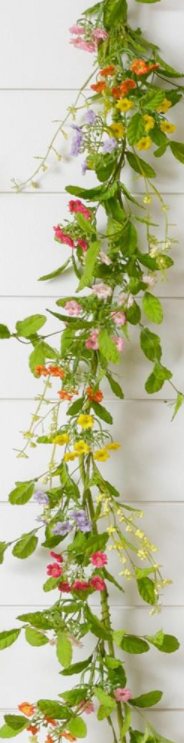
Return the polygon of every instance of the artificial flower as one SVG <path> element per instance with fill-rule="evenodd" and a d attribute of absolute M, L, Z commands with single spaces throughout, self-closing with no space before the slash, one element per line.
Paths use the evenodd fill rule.
<path fill-rule="evenodd" d="M 120 139 L 124 136 L 125 132 L 125 128 L 123 124 L 117 122 L 116 124 L 115 122 L 110 125 L 109 130 L 110 134 L 112 130 L 112 132 L 115 137 L 115 138 Z"/>
<path fill-rule="evenodd" d="M 68 582 L 66 581 L 61 581 L 63 582 L 59 583 L 58 588 L 59 591 L 64 593 L 68 593 L 71 592 L 71 588 Z"/>
<path fill-rule="evenodd" d="M 109 457 L 109 455 L 105 447 L 95 451 L 94 455 L 94 459 L 101 462 L 106 461 Z"/>
<path fill-rule="evenodd" d="M 112 336 L 112 340 L 113 340 L 118 350 L 118 351 L 122 352 L 124 349 L 125 343 L 124 339 L 119 336 Z"/>
<path fill-rule="evenodd" d="M 79 418 L 78 418 L 77 422 L 81 427 L 81 428 L 85 429 L 92 428 L 94 425 L 94 419 L 92 415 L 84 414 L 80 414 Z"/>
<path fill-rule="evenodd" d="M 47 505 L 49 503 L 49 499 L 47 495 L 47 494 L 42 491 L 39 490 L 34 493 L 34 499 L 38 504 L 43 505 Z"/>
<path fill-rule="evenodd" d="M 91 555 L 91 564 L 98 568 L 102 567 L 107 564 L 108 560 L 108 559 L 106 554 L 99 551 Z"/>
<path fill-rule="evenodd" d="M 91 87 L 92 90 L 98 93 L 101 93 L 105 91 L 107 86 L 106 87 L 106 83 L 104 81 L 100 81 L 95 84 L 92 84 Z"/>
<path fill-rule="evenodd" d="M 121 444 L 117 442 L 112 442 L 106 445 L 106 449 L 114 451 L 118 450 L 121 446 Z"/>
<path fill-rule="evenodd" d="M 137 86 L 136 82 L 134 80 L 130 79 L 127 79 L 121 83 L 119 87 L 120 87 L 120 90 L 123 95 L 126 95 L 131 89 L 135 89 Z"/>
<path fill-rule="evenodd" d="M 58 394 L 60 398 L 60 399 L 65 400 L 71 401 L 69 400 L 71 400 L 73 395 L 67 391 L 65 390 L 61 390 L 57 392 L 59 393 Z"/>
<path fill-rule="evenodd" d="M 68 520 L 64 521 L 58 521 L 52 529 L 52 533 L 58 535 L 64 536 L 68 534 L 72 529 L 72 526 Z"/>
<path fill-rule="evenodd" d="M 64 434 L 59 434 L 52 438 L 53 443 L 60 445 L 62 445 L 66 444 L 70 442 L 70 438 L 68 434 L 66 433 L 62 433 Z"/>
<path fill-rule="evenodd" d="M 85 119 L 86 123 L 91 124 L 89 125 L 93 125 L 95 123 L 97 116 L 95 112 L 91 109 L 88 109 L 88 110 L 85 115 Z"/>
<path fill-rule="evenodd" d="M 95 43 L 89 43 L 82 39 L 81 38 L 80 34 L 79 36 L 76 36 L 76 38 L 70 40 L 70 43 L 76 48 L 78 48 L 84 51 L 87 51 L 91 53 L 95 51 L 96 49 Z"/>
<path fill-rule="evenodd" d="M 66 462 L 75 460 L 75 459 L 77 456 L 76 452 L 67 452 L 66 454 L 65 452 L 64 459 Z"/>
<path fill-rule="evenodd" d="M 171 134 L 175 132 L 177 128 L 176 125 L 173 124 L 167 121 L 161 121 L 160 126 L 161 131 L 168 134 Z"/>
<path fill-rule="evenodd" d="M 36 735 L 36 733 L 40 730 L 38 729 L 40 728 L 35 725 L 29 725 L 26 729 L 32 733 L 32 735 Z"/>
<path fill-rule="evenodd" d="M 106 153 L 110 153 L 114 151 L 114 150 L 117 146 L 117 143 L 115 138 L 113 137 L 111 137 L 104 141 L 102 148 L 102 152 Z"/>
<path fill-rule="evenodd" d="M 130 68 L 135 74 L 139 76 L 150 73 L 152 71 L 160 66 L 159 64 L 149 64 L 149 65 L 142 59 L 135 59 L 132 63 L 130 67 Z"/>
<path fill-rule="evenodd" d="M 28 717 L 32 716 L 34 713 L 35 709 L 33 705 L 28 702 L 22 702 L 19 706 L 18 704 L 18 709 L 24 714 Z"/>
<path fill-rule="evenodd" d="M 127 98 L 122 98 L 124 99 L 119 100 L 117 104 L 116 103 L 116 108 L 122 112 L 126 113 L 129 110 L 134 107 L 134 102 L 131 100 Z"/>
<path fill-rule="evenodd" d="M 126 687 L 122 688 L 117 688 L 114 693 L 115 698 L 117 702 L 126 702 L 130 700 L 132 696 L 132 694 L 130 690 Z"/>
<path fill-rule="evenodd" d="M 49 365 L 48 370 L 49 374 L 50 374 L 55 377 L 58 377 L 62 379 L 64 378 L 65 374 L 63 370 L 57 366 L 51 365 Z"/>
<path fill-rule="evenodd" d="M 87 241 L 80 238 L 79 238 L 77 242 L 78 246 L 80 246 L 81 247 L 83 252 L 85 253 L 88 249 L 88 245 Z"/>
<path fill-rule="evenodd" d="M 104 29 L 98 28 L 93 31 L 93 35 L 94 39 L 98 41 L 98 40 L 103 39 L 101 40 L 106 40 L 108 36 L 108 34 Z"/>
<path fill-rule="evenodd" d="M 81 151 L 81 147 L 83 143 L 84 137 L 82 129 L 79 127 L 72 125 L 72 126 L 76 131 L 75 130 L 75 135 L 73 136 L 71 146 L 71 155 L 74 156 L 78 156 L 82 150 Z"/>
<path fill-rule="evenodd" d="M 145 150 L 149 149 L 152 145 L 152 141 L 150 137 L 148 136 L 143 136 L 135 145 L 138 150 Z"/>
<path fill-rule="evenodd" d="M 49 372 L 47 368 L 45 366 L 41 365 L 36 365 L 35 370 L 36 377 L 37 376 L 49 376 Z"/>
<path fill-rule="evenodd" d="M 126 321 L 126 316 L 124 312 L 122 311 L 112 311 L 111 313 L 111 317 L 115 325 L 120 326 L 121 326 L 125 325 Z"/>
<path fill-rule="evenodd" d="M 72 34 L 81 35 L 79 34 L 84 35 L 85 33 L 85 28 L 82 26 L 77 25 L 73 25 L 73 26 L 69 28 L 69 30 Z"/>
<path fill-rule="evenodd" d="M 107 532 L 110 537 L 113 533 L 117 532 L 116 531 L 115 527 L 111 526 L 109 527 L 108 527 L 106 531 L 107 531 Z"/>
<path fill-rule="evenodd" d="M 95 590 L 100 591 L 104 591 L 106 590 L 106 586 L 105 582 L 100 576 L 96 575 L 91 579 L 90 584 Z"/>
<path fill-rule="evenodd" d="M 100 333 L 99 329 L 96 329 L 91 332 L 89 336 L 85 342 L 85 345 L 87 349 L 98 350 L 99 346 L 98 339 L 99 331 Z"/>
<path fill-rule="evenodd" d="M 70 733 L 66 731 L 62 731 L 62 737 L 63 737 L 72 743 L 78 739 Z"/>
<path fill-rule="evenodd" d="M 90 584 L 88 582 L 79 580 L 76 580 L 73 585 L 72 588 L 72 590 L 79 591 L 85 591 L 89 589 L 90 588 Z"/>
<path fill-rule="evenodd" d="M 98 283 L 100 284 L 95 284 L 92 289 L 92 293 L 95 294 L 96 297 L 101 300 L 109 298 L 112 294 L 112 288 L 107 285 L 103 283 Z"/>
<path fill-rule="evenodd" d="M 52 557 L 58 561 L 59 563 L 63 563 L 64 559 L 63 561 L 63 557 L 62 555 L 55 552 L 56 551 L 51 551 L 50 553 L 51 557 Z"/>
<path fill-rule="evenodd" d="M 90 387 L 89 386 L 86 390 L 89 400 L 93 402 L 94 401 L 98 402 L 99 404 L 103 399 L 104 395 L 103 394 L 99 389 L 94 392 L 92 388 Z"/>
<path fill-rule="evenodd" d="M 112 260 L 108 257 L 104 251 L 100 251 L 99 256 L 100 259 L 102 263 L 103 263 L 108 266 L 112 264 Z"/>
<path fill-rule="evenodd" d="M 80 702 L 79 707 L 82 710 L 80 711 L 87 713 L 85 714 L 90 714 L 94 712 L 95 710 L 95 708 L 93 702 L 83 700 L 85 701 Z"/>
<path fill-rule="evenodd" d="M 111 89 L 113 90 L 111 91 L 113 96 L 118 99 L 122 96 L 122 94 L 121 87 L 119 86 L 115 86 Z"/>
<path fill-rule="evenodd" d="M 59 224 L 58 226 L 54 227 L 53 227 L 55 234 L 55 238 L 57 242 L 63 243 L 67 245 L 72 248 L 74 248 L 75 247 L 74 242 L 70 237 L 70 236 L 64 234 L 63 230 L 61 228 Z"/>
<path fill-rule="evenodd" d="M 104 77 L 113 76 L 115 69 L 114 65 L 110 65 L 100 70 L 100 75 Z"/>
<path fill-rule="evenodd" d="M 79 303 L 74 300 L 69 300 L 71 301 L 67 301 L 65 305 L 65 309 L 70 316 L 76 316 L 80 315 L 82 311 L 82 307 Z"/>
<path fill-rule="evenodd" d="M 47 574 L 52 577 L 57 578 L 62 574 L 62 570 L 58 563 L 55 563 L 47 565 Z"/>
<path fill-rule="evenodd" d="M 74 448 L 78 455 L 79 454 L 85 454 L 89 453 L 90 449 L 87 443 L 81 439 L 74 444 Z"/>
<path fill-rule="evenodd" d="M 91 214 L 89 210 L 84 206 L 80 200 L 70 200 L 69 203 L 69 211 L 72 213 L 82 213 L 85 218 L 85 219 L 89 220 L 91 218 Z"/>
<path fill-rule="evenodd" d="M 166 113 L 172 105 L 171 101 L 166 98 L 165 97 L 161 104 L 156 108 L 157 112 L 162 113 Z"/>
<path fill-rule="evenodd" d="M 155 125 L 155 121 L 153 117 L 147 114 L 145 114 L 144 116 L 143 114 L 143 119 L 145 127 L 145 131 L 148 132 L 151 130 L 149 129 L 153 129 Z"/>

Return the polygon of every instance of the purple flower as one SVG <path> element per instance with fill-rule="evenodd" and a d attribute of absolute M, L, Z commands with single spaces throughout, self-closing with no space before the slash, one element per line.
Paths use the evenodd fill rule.
<path fill-rule="evenodd" d="M 72 529 L 72 527 L 69 521 L 64 521 L 62 522 L 57 522 L 55 526 L 53 527 L 52 532 L 54 534 L 58 534 L 62 536 L 64 536 L 68 534 Z"/>
<path fill-rule="evenodd" d="M 94 124 L 97 117 L 95 113 L 92 109 L 89 109 L 85 115 L 85 119 L 86 123 L 93 125 Z"/>
<path fill-rule="evenodd" d="M 40 490 L 36 491 L 34 495 L 34 499 L 38 504 L 42 505 L 47 505 L 49 503 L 49 499 L 47 495 L 42 491 L 38 491 Z"/>
<path fill-rule="evenodd" d="M 87 519 L 83 521 L 78 521 L 78 526 L 79 530 L 85 533 L 90 532 L 92 528 L 91 522 Z"/>
<path fill-rule="evenodd" d="M 84 510 L 77 510 L 79 511 L 74 511 L 71 513 L 71 517 L 75 520 L 76 524 L 77 527 L 80 531 L 87 532 L 91 531 L 91 523 L 86 514 Z"/>
<path fill-rule="evenodd" d="M 111 153 L 117 146 L 117 142 L 115 138 L 111 137 L 104 142 L 102 149 L 102 152 L 107 153 L 105 152 Z"/>
<path fill-rule="evenodd" d="M 86 514 L 84 510 L 79 510 L 71 512 L 70 516 L 75 520 L 77 520 L 81 518 L 86 518 Z"/>
<path fill-rule="evenodd" d="M 75 134 L 72 140 L 71 147 L 71 154 L 72 156 L 76 156 L 79 154 L 80 154 L 82 142 L 83 142 L 83 133 L 80 127 L 78 127 L 74 125 L 72 125 L 72 127 L 75 131 Z"/>

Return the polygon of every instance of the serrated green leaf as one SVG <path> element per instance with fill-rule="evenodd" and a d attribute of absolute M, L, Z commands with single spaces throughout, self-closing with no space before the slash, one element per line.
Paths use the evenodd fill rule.
<path fill-rule="evenodd" d="M 103 18 L 105 29 L 109 30 L 113 27 L 119 26 L 122 23 L 126 21 L 127 15 L 127 4 L 126 0 L 105 0 L 104 4 L 103 13 Z"/>
<path fill-rule="evenodd" d="M 20 732 L 26 727 L 27 727 L 27 718 L 22 716 L 23 715 L 18 715 L 6 714 L 4 717 L 6 723 L 11 729 L 15 731 Z"/>
<path fill-rule="evenodd" d="M 165 91 L 162 90 L 158 88 L 154 88 L 154 89 L 148 91 L 146 94 L 142 96 L 141 101 L 141 107 L 142 105 L 145 110 L 155 111 L 160 104 L 161 104 L 165 97 Z"/>
<path fill-rule="evenodd" d="M 84 269 L 79 284 L 77 291 L 81 291 L 84 287 L 89 286 L 93 277 L 94 267 L 100 250 L 101 244 L 99 241 L 95 241 L 93 242 L 92 242 L 86 253 L 86 257 Z"/>

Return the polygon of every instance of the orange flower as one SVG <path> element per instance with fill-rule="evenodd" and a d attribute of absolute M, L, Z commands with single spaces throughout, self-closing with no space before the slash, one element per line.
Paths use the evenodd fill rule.
<path fill-rule="evenodd" d="M 104 81 L 100 81 L 95 84 L 91 85 L 91 89 L 98 93 L 100 93 L 104 91 L 105 91 L 106 87 L 107 87 L 105 82 Z"/>
<path fill-rule="evenodd" d="M 50 365 L 48 368 L 49 373 L 53 376 L 59 377 L 63 379 L 65 375 L 63 370 L 56 366 Z"/>
<path fill-rule="evenodd" d="M 51 735 L 49 733 L 46 738 L 45 743 L 53 743 L 53 739 Z"/>
<path fill-rule="evenodd" d="M 62 730 L 61 738 L 62 736 L 73 743 L 72 742 L 77 740 L 76 737 L 75 737 L 70 733 L 63 731 Z"/>
<path fill-rule="evenodd" d="M 157 68 L 161 66 L 158 64 L 151 64 L 153 65 L 148 65 L 148 71 L 151 72 L 152 70 Z"/>
<path fill-rule="evenodd" d="M 116 86 L 112 88 L 112 93 L 114 97 L 118 99 L 119 98 L 121 97 L 122 93 L 120 86 Z"/>
<path fill-rule="evenodd" d="M 32 733 L 32 735 L 36 735 L 36 733 L 40 730 L 38 729 L 40 728 L 35 725 L 29 725 L 26 729 Z"/>
<path fill-rule="evenodd" d="M 72 387 L 70 391 L 74 394 L 77 395 L 79 394 L 78 390 L 76 390 L 76 389 Z"/>
<path fill-rule="evenodd" d="M 58 726 L 57 725 L 57 722 L 53 719 L 47 716 L 44 716 L 44 720 L 50 724 L 54 727 Z"/>
<path fill-rule="evenodd" d="M 90 387 L 88 387 L 86 391 L 89 399 L 93 402 L 94 401 L 98 402 L 100 403 L 103 399 L 104 396 L 100 389 L 95 392 L 92 391 L 94 390 Z"/>
<path fill-rule="evenodd" d="M 105 68 L 101 70 L 100 71 L 100 75 L 104 77 L 111 76 L 113 76 L 115 68 L 113 65 L 110 65 Z"/>
<path fill-rule="evenodd" d="M 157 64 L 153 64 L 149 65 L 142 59 L 135 59 L 132 63 L 130 67 L 131 70 L 137 75 L 142 75 L 147 74 L 153 70 L 157 68 L 161 65 Z"/>
<path fill-rule="evenodd" d="M 131 79 L 127 79 L 121 83 L 120 88 L 121 91 L 123 95 L 125 95 L 130 91 L 128 90 L 135 89 L 137 86 L 135 81 Z"/>
<path fill-rule="evenodd" d="M 24 714 L 29 717 L 33 715 L 35 707 L 28 702 L 24 702 L 19 705 L 18 704 L 18 709 Z"/>
<path fill-rule="evenodd" d="M 36 376 L 47 376 L 49 375 L 49 371 L 48 370 L 45 366 L 41 365 L 37 365 L 35 368 L 35 372 Z"/>
<path fill-rule="evenodd" d="M 72 398 L 72 394 L 71 394 L 65 390 L 62 390 L 58 392 L 58 394 L 60 398 L 60 399 L 65 400 L 66 400 L 70 401 Z"/>

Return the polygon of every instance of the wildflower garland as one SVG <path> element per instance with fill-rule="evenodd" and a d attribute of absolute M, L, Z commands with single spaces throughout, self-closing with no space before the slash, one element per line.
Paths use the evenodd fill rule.
<path fill-rule="evenodd" d="M 39 525 L 13 543 L 12 555 L 20 559 L 28 558 L 37 548 L 39 530 L 45 531 L 43 545 L 50 553 L 44 592 L 56 591 L 56 600 L 49 609 L 20 615 L 21 628 L 0 632 L 0 649 L 10 646 L 24 629 L 26 641 L 35 647 L 50 643 L 55 646 L 63 677 L 74 675 L 77 680 L 73 688 L 59 693 L 59 701 L 43 699 L 19 703 L 20 715 L 5 715 L 5 723 L 0 731 L 0 738 L 12 737 L 25 729 L 31 733 L 30 742 L 36 743 L 39 730 L 46 729 L 46 743 L 83 738 L 87 735 L 85 716 L 96 712 L 99 721 L 106 720 L 111 730 L 113 743 L 171 743 L 155 730 L 141 710 L 160 702 L 162 690 L 146 690 L 141 696 L 128 687 L 124 659 L 127 653 L 145 653 L 153 646 L 160 652 L 173 653 L 179 646 L 178 639 L 159 630 L 154 636 L 130 634 L 127 627 L 116 631 L 112 627 L 108 597 L 108 583 L 113 584 L 119 592 L 124 592 L 124 580 L 134 579 L 141 598 L 151 606 L 151 613 L 159 610 L 159 592 L 169 581 L 163 579 L 154 555 L 156 549 L 138 523 L 143 513 L 119 500 L 120 493 L 102 474 L 98 463 L 105 462 L 120 446 L 111 436 L 112 415 L 103 405 L 103 379 L 108 382 L 114 395 L 123 400 L 124 394 L 114 370 L 129 339 L 129 327 L 137 325 L 142 352 L 154 366 L 144 386 L 149 394 L 159 391 L 167 380 L 176 393 L 173 417 L 183 403 L 184 396 L 173 384 L 171 371 L 162 364 L 162 350 L 159 336 L 144 324 L 144 317 L 154 323 L 162 323 L 163 313 L 160 301 L 152 292 L 158 275 L 164 275 L 174 263 L 168 253 L 174 241 L 169 232 L 168 208 L 154 183 L 155 170 L 139 153 L 155 146 L 154 155 L 160 158 L 169 147 L 174 157 L 184 163 L 184 145 L 170 138 L 176 128 L 166 115 L 181 99 L 183 88 L 174 81 L 183 76 L 161 59 L 157 46 L 143 38 L 140 29 L 132 30 L 128 24 L 126 0 L 103 0 L 84 12 L 71 31 L 73 46 L 96 55 L 90 97 L 82 87 L 82 119 L 73 124 L 71 151 L 74 157 L 84 152 L 83 173 L 89 170 L 96 174 L 99 185 L 88 188 L 70 185 L 65 189 L 73 198 L 69 202 L 70 219 L 54 227 L 56 241 L 69 247 L 69 256 L 65 264 L 40 280 L 50 280 L 72 267 L 79 282 L 77 291 L 85 293 L 57 300 L 58 311 L 52 313 L 59 323 L 57 333 L 62 342 L 59 349 L 49 345 L 43 330 L 47 316 L 35 314 L 16 323 L 16 331 L 11 333 L 5 325 L 0 324 L 0 338 L 12 337 L 33 347 L 28 361 L 35 378 L 44 377 L 44 391 L 37 398 L 37 408 L 25 437 L 25 444 L 17 456 L 26 458 L 28 449 L 44 443 L 52 453 L 47 471 L 38 473 L 30 481 L 18 482 L 9 497 L 11 505 L 24 505 L 32 498 L 43 507 Z M 137 201 L 122 180 L 122 170 L 126 163 L 143 180 L 145 195 Z M 36 176 L 47 167 L 49 155 L 61 131 L 66 135 L 62 122 L 34 175 L 22 184 L 13 183 L 18 191 L 30 183 L 37 188 Z M 150 211 L 153 197 L 158 199 L 165 222 L 164 240 L 156 237 Z M 94 639 L 90 657 L 72 663 L 73 647 L 81 647 L 89 631 Z M 120 562 L 119 579 L 109 572 L 109 553 L 115 550 Z M 101 617 L 94 613 L 90 598 L 100 591 Z M 141 250 L 136 226 L 140 222 L 145 225 L 146 240 Z M 105 213 L 106 225 L 104 233 L 99 226 L 99 207 Z M 11 543 L 0 542 L 0 563 Z M 57 380 L 58 401 L 52 401 L 50 390 Z M 134 728 L 134 710 L 141 715 L 140 730 Z M 76 105 L 70 109 L 65 120 L 71 115 L 76 122 L 79 94 Z M 67 406 L 65 423 L 61 422 L 61 405 Z"/>

